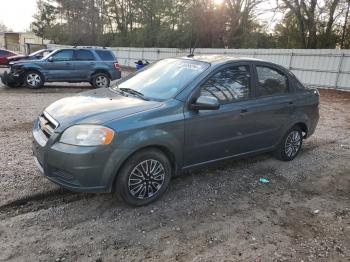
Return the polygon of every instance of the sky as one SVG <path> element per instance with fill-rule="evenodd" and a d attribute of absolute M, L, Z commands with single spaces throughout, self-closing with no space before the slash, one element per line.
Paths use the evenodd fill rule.
<path fill-rule="evenodd" d="M 10 29 L 14 31 L 24 31 L 29 29 L 30 25 L 33 20 L 33 16 L 36 10 L 36 0 L 0 0 L 0 22 L 6 25 Z M 259 17 L 266 21 L 270 25 L 269 28 L 276 22 L 276 17 L 272 18 L 272 14 L 269 12 L 262 13 L 264 14 Z M 263 9 L 270 9 L 272 5 L 268 4 L 264 4 Z M 225 0 L 212 0 L 216 3 L 219 4 Z"/>
<path fill-rule="evenodd" d="M 14 31 L 24 31 L 28 29 L 33 19 L 33 16 L 36 10 L 36 0 L 0 0 L 0 22 L 1 22 Z"/>

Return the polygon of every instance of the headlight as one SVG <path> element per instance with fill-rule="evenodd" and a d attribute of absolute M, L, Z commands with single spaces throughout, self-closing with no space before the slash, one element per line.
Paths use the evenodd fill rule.
<path fill-rule="evenodd" d="M 65 130 L 60 139 L 60 142 L 67 144 L 82 146 L 89 146 L 106 145 L 110 144 L 114 136 L 114 131 L 111 129 L 103 126 L 93 125 L 76 125 L 72 126 Z"/>

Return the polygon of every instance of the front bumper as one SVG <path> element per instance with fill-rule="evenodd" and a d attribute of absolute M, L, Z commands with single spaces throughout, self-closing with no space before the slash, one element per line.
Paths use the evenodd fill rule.
<path fill-rule="evenodd" d="M 1 77 L 2 82 L 7 86 L 12 87 L 18 87 L 22 85 L 23 83 L 23 77 L 21 73 L 19 72 L 15 73 L 13 72 L 7 73 L 7 71 L 5 71 L 3 75 Z"/>
<path fill-rule="evenodd" d="M 118 167 L 118 161 L 112 161 L 113 150 L 112 146 L 85 147 L 69 145 L 58 142 L 59 134 L 54 133 L 49 139 L 45 139 L 45 135 L 41 132 L 38 119 L 34 124 L 33 135 L 33 141 L 32 148 L 35 162 L 41 172 L 51 181 L 69 190 L 80 192 L 91 192 L 96 193 L 111 192 L 114 178 Z"/>

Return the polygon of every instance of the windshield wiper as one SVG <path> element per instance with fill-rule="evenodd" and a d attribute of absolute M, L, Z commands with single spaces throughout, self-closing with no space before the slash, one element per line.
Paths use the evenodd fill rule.
<path fill-rule="evenodd" d="M 123 92 L 131 94 L 136 96 L 144 100 L 148 101 L 149 99 L 146 97 L 140 92 L 130 88 L 117 88 Z"/>

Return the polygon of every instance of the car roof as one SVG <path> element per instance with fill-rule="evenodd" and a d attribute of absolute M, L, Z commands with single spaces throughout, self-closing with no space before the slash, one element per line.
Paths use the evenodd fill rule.
<path fill-rule="evenodd" d="M 217 54 L 219 55 L 195 55 L 191 57 L 182 57 L 182 59 L 184 59 L 196 61 L 205 62 L 209 63 L 213 65 L 217 65 L 224 64 L 228 62 L 236 62 L 251 61 L 268 62 L 263 60 L 253 58 L 243 57 L 238 57 L 226 55 L 221 55 Z"/>

